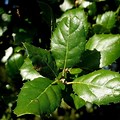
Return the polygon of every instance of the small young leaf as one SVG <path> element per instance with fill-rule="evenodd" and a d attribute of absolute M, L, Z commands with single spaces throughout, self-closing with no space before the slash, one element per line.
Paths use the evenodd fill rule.
<path fill-rule="evenodd" d="M 73 87 L 74 92 L 81 98 L 85 101 L 87 102 L 98 104 L 96 105 L 108 104 L 112 102 L 116 103 L 120 101 L 120 74 L 112 71 L 106 70 L 99 70 L 88 74 L 75 79 L 73 82 L 74 82 Z"/>
<path fill-rule="evenodd" d="M 28 81 L 30 82 L 25 83 L 21 90 L 21 91 L 18 96 L 17 105 L 17 106 L 14 110 L 15 114 L 18 116 L 24 115 L 25 114 L 29 114 L 40 115 L 50 113 L 52 112 L 60 105 L 61 101 L 61 87 L 59 85 L 55 84 L 50 80 L 46 78 L 37 78 L 32 81 Z"/>
<path fill-rule="evenodd" d="M 114 12 L 113 11 L 110 11 L 106 12 L 102 15 L 100 15 L 97 17 L 96 22 L 98 24 L 103 25 L 103 27 L 107 28 L 109 30 L 114 27 L 116 20 L 116 16 Z"/>
<path fill-rule="evenodd" d="M 33 64 L 34 65 L 38 67 L 40 67 L 40 71 L 39 71 L 41 75 L 46 76 L 44 77 L 48 77 L 52 79 L 52 78 L 56 77 L 57 72 L 57 68 L 56 67 L 55 62 L 49 51 L 46 50 L 41 48 L 38 48 L 34 46 L 27 43 L 24 43 L 24 45 L 27 51 L 27 53 Z"/>
<path fill-rule="evenodd" d="M 54 32 L 51 41 L 51 50 L 54 57 L 56 61 L 57 67 L 59 68 L 63 68 L 72 67 L 77 63 L 79 62 L 81 54 L 84 50 L 85 49 L 85 45 L 86 39 L 85 32 L 83 24 L 80 19 L 76 16 L 71 15 L 73 16 L 69 17 L 67 17 L 63 18 Z"/>
<path fill-rule="evenodd" d="M 28 58 L 26 58 L 24 62 L 24 63 L 20 69 L 20 73 L 22 77 L 22 78 L 26 80 L 27 79 L 32 80 L 39 77 L 42 77 L 34 68 L 32 64 L 32 61 Z"/>
<path fill-rule="evenodd" d="M 109 65 L 115 61 L 116 59 L 120 57 L 120 35 L 116 34 L 118 35 L 108 34 L 98 34 L 100 35 L 95 35 L 89 39 L 89 40 L 86 45 L 86 49 L 93 50 L 95 49 L 100 52 L 101 56 L 100 63 L 100 68 L 104 67 L 105 66 Z"/>

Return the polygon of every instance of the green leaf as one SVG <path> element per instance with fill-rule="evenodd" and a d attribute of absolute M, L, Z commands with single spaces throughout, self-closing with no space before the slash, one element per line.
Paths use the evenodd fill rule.
<path fill-rule="evenodd" d="M 81 57 L 81 61 L 79 65 L 80 65 L 80 68 L 88 70 L 91 70 L 98 69 L 100 64 L 100 54 L 97 50 L 89 51 L 91 50 L 86 50 L 82 55 Z"/>
<path fill-rule="evenodd" d="M 72 93 L 71 94 L 70 96 L 73 98 L 73 101 L 76 109 L 78 109 L 84 106 L 85 105 L 85 101 L 76 95 Z"/>
<path fill-rule="evenodd" d="M 95 35 L 89 39 L 86 45 L 86 49 L 93 50 L 95 49 L 100 52 L 101 56 L 100 63 L 100 68 L 104 67 L 105 66 L 109 65 L 115 61 L 116 59 L 120 57 L 120 35 L 116 34 L 117 35 L 109 34 L 98 34 L 100 35 Z"/>
<path fill-rule="evenodd" d="M 66 17 L 61 20 L 53 34 L 51 41 L 51 50 L 54 57 L 56 61 L 57 67 L 59 68 L 63 68 L 72 67 L 77 63 L 80 61 L 80 57 L 85 48 L 86 39 L 84 27 L 82 22 L 81 21 L 76 15 L 71 15 L 73 16 Z"/>
<path fill-rule="evenodd" d="M 105 12 L 104 14 L 100 15 L 97 17 L 96 22 L 98 24 L 103 25 L 103 27 L 107 28 L 109 30 L 114 27 L 116 21 L 116 17 L 115 12 L 111 11 L 107 11 L 109 12 Z"/>
<path fill-rule="evenodd" d="M 77 74 L 78 74 L 82 72 L 82 69 L 78 68 L 70 68 L 69 70 L 70 74 L 74 74 L 72 75 Z"/>
<path fill-rule="evenodd" d="M 80 21 L 80 23 L 81 21 L 83 25 L 85 30 L 85 34 L 87 35 L 89 27 L 89 24 L 87 20 L 87 16 L 83 9 L 79 8 L 74 8 L 76 9 L 69 10 L 67 11 L 61 16 L 60 21 L 64 18 L 66 17 L 69 18 L 77 17 Z"/>
<path fill-rule="evenodd" d="M 23 79 L 28 80 L 26 79 L 32 80 L 39 77 L 43 77 L 34 69 L 34 65 L 33 67 L 32 62 L 29 58 L 26 58 L 24 61 L 24 63 L 20 69 L 20 73 Z"/>
<path fill-rule="evenodd" d="M 46 78 L 37 78 L 32 81 L 26 82 L 22 88 L 18 96 L 17 105 L 18 106 L 14 109 L 14 113 L 18 116 L 20 116 L 26 114 L 31 114 L 38 115 L 47 114 L 52 112 L 60 105 L 61 101 L 61 87 L 60 89 L 59 85 L 55 84 L 50 80 Z"/>
<path fill-rule="evenodd" d="M 108 104 L 113 102 L 116 103 L 120 101 L 120 74 L 119 74 L 116 72 L 111 71 L 107 70 L 99 70 L 94 72 L 93 72 L 86 75 L 82 76 L 78 78 L 73 81 L 74 82 L 73 87 L 74 92 L 82 99 L 87 102 L 91 102 L 90 103 L 99 105 Z"/>
<path fill-rule="evenodd" d="M 8 61 L 7 60 L 6 67 L 7 71 L 10 76 L 10 77 L 14 77 L 20 73 L 20 71 L 19 70 L 22 65 L 24 61 L 24 60 L 23 56 L 19 53 L 16 53 L 12 55 Z"/>
<path fill-rule="evenodd" d="M 46 50 L 41 48 L 36 47 L 27 43 L 24 43 L 24 47 L 26 48 L 27 53 L 33 64 L 34 65 L 40 68 L 40 74 L 46 77 L 48 77 L 52 79 L 57 76 L 57 69 L 55 63 L 55 62 L 49 51 Z"/>

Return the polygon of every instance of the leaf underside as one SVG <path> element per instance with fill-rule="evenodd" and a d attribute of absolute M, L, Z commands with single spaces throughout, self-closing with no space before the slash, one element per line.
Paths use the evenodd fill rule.
<path fill-rule="evenodd" d="M 100 105 L 107 104 L 112 103 L 110 102 L 116 103 L 120 101 L 120 75 L 117 73 L 112 71 L 106 70 L 100 70 L 93 72 L 89 74 L 82 76 L 74 80 L 73 89 L 76 94 L 86 102 L 91 102 L 89 103 Z"/>

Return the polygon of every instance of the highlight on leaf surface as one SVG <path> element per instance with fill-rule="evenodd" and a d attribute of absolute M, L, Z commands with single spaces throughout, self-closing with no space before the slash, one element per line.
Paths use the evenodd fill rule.
<path fill-rule="evenodd" d="M 100 59 L 100 63 L 99 67 L 101 68 L 108 65 L 112 64 L 114 61 L 120 57 L 120 36 L 119 34 L 113 35 L 115 34 L 95 34 L 94 36 L 89 39 L 86 45 L 86 49 L 90 50 L 94 50 L 95 49 L 100 52 L 101 57 Z"/>
<path fill-rule="evenodd" d="M 51 41 L 51 50 L 54 57 L 56 61 L 57 67 L 59 68 L 63 68 L 72 67 L 77 63 L 79 62 L 81 55 L 85 48 L 86 38 L 85 32 L 83 24 L 80 19 L 76 16 L 71 16 L 73 17 L 67 17 L 63 18 L 57 27 L 52 36 Z"/>
<path fill-rule="evenodd" d="M 88 74 L 75 79 L 73 82 L 74 82 L 72 86 L 74 91 L 78 96 L 79 97 L 86 102 L 89 102 L 93 104 L 101 105 L 108 104 L 113 102 L 114 103 L 118 103 L 120 100 L 120 74 L 112 71 L 106 70 L 99 70 Z"/>

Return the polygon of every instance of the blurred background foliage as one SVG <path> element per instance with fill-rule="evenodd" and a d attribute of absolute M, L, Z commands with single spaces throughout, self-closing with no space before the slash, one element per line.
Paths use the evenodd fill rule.
<path fill-rule="evenodd" d="M 78 7 L 82 7 L 85 11 L 88 16 L 88 20 L 92 28 L 93 26 L 93 31 L 89 30 L 91 31 L 87 35 L 92 36 L 95 32 L 100 34 L 100 31 L 105 30 L 102 26 L 98 26 L 94 26 L 97 14 L 98 15 L 108 11 L 115 11 L 119 15 L 116 19 L 116 23 L 114 27 L 111 31 L 106 31 L 106 33 L 109 32 L 117 34 L 120 34 L 120 11 L 119 13 L 120 5 L 120 0 L 0 0 L 0 120 L 38 120 L 42 119 L 33 115 L 25 115 L 21 117 L 17 117 L 13 112 L 14 107 L 15 109 L 16 103 L 17 95 L 25 81 L 23 82 L 19 72 L 19 69 L 23 63 L 25 54 L 22 44 L 23 42 L 27 42 L 32 44 L 35 46 L 40 47 L 44 49 L 48 49 L 49 51 L 50 45 L 50 41 L 51 35 L 55 28 L 59 19 L 63 13 L 70 9 Z M 113 105 L 107 106 L 100 106 L 100 107 L 89 104 L 83 107 L 79 110 L 76 110 L 67 105 L 63 102 L 59 108 L 52 114 L 48 116 L 43 116 L 44 119 L 59 120 L 75 120 L 79 119 L 84 120 L 88 119 L 97 120 L 102 120 L 106 118 L 106 116 L 114 118 L 118 120 L 120 119 L 120 104 Z M 112 69 L 119 72 L 120 71 L 119 64 L 120 66 L 119 58 L 113 65 L 109 66 Z"/>

